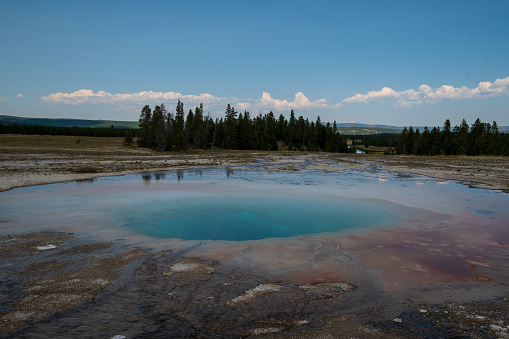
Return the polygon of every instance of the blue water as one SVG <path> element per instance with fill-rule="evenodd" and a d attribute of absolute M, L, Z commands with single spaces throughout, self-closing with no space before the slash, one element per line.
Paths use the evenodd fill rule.
<path fill-rule="evenodd" d="M 356 232 L 372 228 L 409 225 L 410 218 L 426 219 L 430 214 L 453 215 L 476 214 L 507 221 L 509 195 L 481 189 L 473 189 L 457 183 L 416 176 L 402 178 L 396 174 L 374 168 L 369 170 L 350 170 L 328 173 L 310 170 L 291 172 L 268 171 L 266 164 L 242 169 L 228 168 L 210 168 L 170 171 L 101 178 L 94 180 L 20 188 L 0 193 L 0 233 L 48 230 L 62 230 L 100 235 L 118 231 L 160 238 L 177 238 L 187 240 L 223 240 L 238 241 L 334 232 Z"/>
<path fill-rule="evenodd" d="M 352 230 L 393 225 L 401 218 L 396 212 L 381 208 L 374 202 L 351 200 L 337 197 L 328 199 L 318 198 L 310 199 L 305 196 L 284 195 L 276 194 L 222 192 L 217 194 L 185 193 L 169 194 L 165 192 L 151 197 L 150 201 L 119 212 L 119 218 L 124 221 L 125 227 L 136 232 L 155 237 L 168 238 L 220 240 L 242 241 L 278 237 L 288 237 L 297 235 Z"/>

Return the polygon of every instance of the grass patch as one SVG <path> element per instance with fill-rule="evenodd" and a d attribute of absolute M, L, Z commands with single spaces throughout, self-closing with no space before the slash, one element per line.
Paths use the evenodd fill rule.
<path fill-rule="evenodd" d="M 91 148 L 116 147 L 122 146 L 123 138 L 120 137 L 116 138 L 106 138 L 108 137 L 101 138 L 97 137 L 55 136 L 27 135 L 0 135 L 0 146 L 17 147 L 53 148 L 80 149 L 84 147 Z M 75 141 L 80 139 L 80 142 Z"/>

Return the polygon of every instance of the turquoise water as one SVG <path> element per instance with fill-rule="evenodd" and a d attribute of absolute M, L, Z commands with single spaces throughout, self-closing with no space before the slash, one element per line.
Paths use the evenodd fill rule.
<path fill-rule="evenodd" d="M 417 176 L 405 177 L 375 168 L 368 170 L 352 170 L 328 173 L 309 170 L 290 172 L 267 171 L 267 166 L 254 165 L 244 169 L 224 168 L 210 168 L 170 171 L 101 178 L 94 180 L 20 188 L 0 193 L 0 229 L 2 233 L 48 230 L 62 230 L 95 235 L 112 234 L 142 234 L 150 237 L 192 240 L 221 240 L 238 241 L 334 232 L 356 232 L 372 228 L 408 225 L 411 218 L 427 219 L 426 213 L 439 213 L 443 215 L 479 215 L 506 220 L 509 195 L 481 189 L 472 189 L 462 184 Z"/>
<path fill-rule="evenodd" d="M 191 192 L 184 194 L 159 194 L 148 202 L 119 212 L 119 218 L 124 221 L 125 227 L 136 232 L 155 237 L 170 238 L 242 241 L 278 237 L 288 237 L 297 235 L 352 230 L 388 226 L 397 222 L 401 218 L 396 212 L 381 208 L 374 202 L 363 201 L 362 203 L 343 198 L 336 197 L 327 199 L 320 198 L 310 199 L 305 196 L 300 196 L 251 193 L 236 194 L 223 192 L 214 195 Z"/>

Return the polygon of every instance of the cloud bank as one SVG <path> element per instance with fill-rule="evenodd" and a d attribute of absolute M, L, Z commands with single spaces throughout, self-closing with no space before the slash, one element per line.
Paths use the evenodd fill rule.
<path fill-rule="evenodd" d="M 71 93 L 64 93 L 60 92 L 41 97 L 43 101 L 51 103 L 61 103 L 74 105 L 78 105 L 88 103 L 105 103 L 109 104 L 128 103 L 138 103 L 142 104 L 155 101 L 164 101 L 175 102 L 179 99 L 184 102 L 201 103 L 207 104 L 220 102 L 222 99 L 206 93 L 197 95 L 184 95 L 174 92 L 162 92 L 144 91 L 136 93 L 119 94 L 121 93 L 113 94 L 103 91 L 94 92 L 93 90 L 85 89 L 81 89 Z"/>
<path fill-rule="evenodd" d="M 185 95 L 174 92 L 161 92 L 145 91 L 134 93 L 121 94 L 121 93 L 114 94 L 103 91 L 94 92 L 93 90 L 85 89 L 81 89 L 71 93 L 65 93 L 61 92 L 48 95 L 41 98 L 44 102 L 51 103 L 60 103 L 73 105 L 90 104 L 144 104 L 156 101 L 167 102 L 177 102 L 179 99 L 187 104 L 197 104 L 202 103 L 206 105 L 225 104 L 237 101 L 237 98 L 230 98 L 216 97 L 207 93 L 196 95 L 189 94 Z M 302 110 L 341 107 L 341 103 L 330 105 L 325 98 L 314 101 L 312 101 L 301 92 L 296 93 L 293 101 L 281 100 L 272 98 L 269 92 L 263 92 L 261 98 L 237 103 L 236 108 L 242 110 L 250 110 L 248 109 L 263 110 L 286 111 L 293 109 L 298 110 Z"/>
<path fill-rule="evenodd" d="M 206 93 L 196 95 L 192 94 L 185 95 L 175 92 L 161 92 L 145 91 L 134 93 L 120 93 L 114 94 L 103 91 L 95 92 L 89 89 L 81 89 L 71 93 L 62 92 L 50 94 L 41 98 L 43 102 L 58 104 L 58 103 L 74 105 L 91 104 L 114 104 L 123 107 L 131 106 L 131 107 L 159 102 L 170 104 L 175 103 L 180 100 L 189 106 L 195 106 L 203 103 L 207 107 L 219 112 L 230 102 L 239 110 L 270 111 L 287 112 L 291 110 L 310 110 L 333 109 L 341 107 L 345 103 L 392 102 L 395 107 L 403 107 L 407 108 L 424 104 L 433 104 L 447 100 L 456 100 L 476 98 L 488 98 L 509 94 L 509 77 L 498 79 L 493 82 L 480 82 L 476 88 L 469 88 L 465 86 L 458 88 L 448 85 L 444 85 L 434 89 L 427 85 L 423 84 L 416 90 L 412 89 L 397 91 L 389 87 L 384 87 L 379 91 L 371 91 L 365 94 L 358 94 L 344 99 L 337 103 L 332 104 L 326 99 L 311 100 L 301 92 L 297 92 L 292 101 L 273 98 L 270 93 L 263 91 L 260 99 L 242 99 L 231 97 L 219 97 Z M 8 99 L 0 96 L 0 102 Z M 22 97 L 21 92 L 17 97 Z"/>
<path fill-rule="evenodd" d="M 415 105 L 430 104 L 434 104 L 441 101 L 448 100 L 456 100 L 476 98 L 486 98 L 509 94 L 509 77 L 502 79 L 498 79 L 493 82 L 480 82 L 478 86 L 474 88 L 469 88 L 465 86 L 458 88 L 448 85 L 444 85 L 435 89 L 425 84 L 419 86 L 418 90 L 410 89 L 403 91 L 396 91 L 388 87 L 384 87 L 379 91 L 371 91 L 366 94 L 357 94 L 342 101 L 345 103 L 355 103 L 378 102 L 392 101 L 396 107 L 411 107 Z"/>

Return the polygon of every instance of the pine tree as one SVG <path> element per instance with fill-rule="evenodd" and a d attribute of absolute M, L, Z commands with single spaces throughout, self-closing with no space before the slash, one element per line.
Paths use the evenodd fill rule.
<path fill-rule="evenodd" d="M 405 150 L 405 154 L 415 154 L 414 151 L 414 145 L 415 141 L 414 137 L 415 137 L 413 128 L 414 127 L 410 126 L 407 133 L 405 143 L 406 141 Z"/>
<path fill-rule="evenodd" d="M 191 142 L 194 148 L 203 148 L 201 135 L 203 131 L 202 127 L 204 123 L 203 118 L 203 106 L 204 105 L 200 104 L 201 105 L 195 108 L 195 112 L 193 118 L 191 132 Z"/>
<path fill-rule="evenodd" d="M 193 109 L 189 109 L 185 122 L 185 133 L 188 146 L 189 144 L 191 147 L 195 146 L 194 143 L 194 124 L 193 126 L 194 114 L 192 110 Z"/>
<path fill-rule="evenodd" d="M 280 114 L 278 121 L 278 126 L 277 139 L 285 141 L 286 139 L 286 135 L 287 125 L 288 123 L 283 114 Z"/>
<path fill-rule="evenodd" d="M 174 117 L 172 113 L 168 113 L 166 118 L 165 131 L 165 142 L 166 142 L 165 146 L 165 150 L 169 151 L 173 151 L 173 147 L 175 143 L 175 137 L 174 128 L 175 124 Z"/>
<path fill-rule="evenodd" d="M 237 149 L 237 112 L 235 112 L 234 108 L 228 104 L 226 110 L 225 114 L 224 127 L 224 147 L 227 149 Z"/>
<path fill-rule="evenodd" d="M 470 132 L 470 145 L 469 154 L 476 155 L 480 155 L 484 153 L 486 146 L 487 142 L 486 138 L 485 133 L 486 124 L 481 122 L 481 121 L 478 117 L 475 122 L 472 124 Z"/>
<path fill-rule="evenodd" d="M 404 127 L 403 131 L 399 134 L 398 139 L 398 144 L 396 148 L 397 155 L 398 154 L 406 154 L 407 152 L 407 148 L 406 150 L 407 144 L 406 140 L 407 132 L 408 131 L 406 127 Z"/>
<path fill-rule="evenodd" d="M 491 130 L 489 143 L 487 151 L 487 153 L 495 155 L 501 155 L 501 148 L 499 144 L 500 142 L 499 133 L 499 129 L 497 124 L 494 120 L 491 126 Z"/>
<path fill-rule="evenodd" d="M 238 149 L 244 150 L 253 149 L 253 139 L 252 126 L 251 119 L 249 115 L 249 112 L 245 111 L 243 115 L 239 113 L 238 132 Z"/>
<path fill-rule="evenodd" d="M 156 106 L 154 109 L 150 126 L 151 133 L 152 139 L 148 143 L 148 147 L 153 148 L 160 151 L 164 150 L 166 145 L 165 140 L 165 118 L 162 111 L 160 106 Z"/>
<path fill-rule="evenodd" d="M 184 127 L 184 105 L 179 99 L 177 104 L 174 122 L 174 126 L 173 128 L 175 136 L 175 147 L 177 151 L 182 151 L 187 149 L 187 142 Z"/>
<path fill-rule="evenodd" d="M 266 127 L 267 132 L 266 139 L 267 137 L 266 144 L 268 149 L 272 151 L 277 151 L 278 149 L 277 134 L 277 123 L 275 119 L 274 115 L 272 111 L 271 111 L 267 114 L 266 115 L 265 120 L 267 128 Z"/>
<path fill-rule="evenodd" d="M 456 128 L 455 127 L 456 133 L 457 147 L 456 154 L 460 155 L 464 155 L 468 154 L 469 144 L 469 127 L 465 120 L 466 119 L 463 119 L 461 125 Z"/>
<path fill-rule="evenodd" d="M 292 150 L 296 140 L 296 120 L 295 115 L 293 110 L 291 110 L 289 123 L 288 124 L 288 128 L 286 144 L 289 146 L 289 150 Z"/>
<path fill-rule="evenodd" d="M 124 138 L 123 143 L 124 146 L 132 146 L 134 142 L 132 132 L 128 130 Z"/>
<path fill-rule="evenodd" d="M 432 141 L 431 150 L 431 155 L 440 155 L 441 153 L 442 145 L 442 141 L 439 127 L 434 127 L 431 132 L 431 143 Z"/>
<path fill-rule="evenodd" d="M 454 140 L 451 129 L 451 125 L 449 119 L 447 119 L 444 124 L 444 126 L 442 132 L 442 138 L 443 142 L 442 147 L 442 153 L 446 155 L 451 155 L 456 147 L 455 148 L 454 141 Z"/>
<path fill-rule="evenodd" d="M 150 132 L 151 110 L 149 106 L 150 105 L 145 105 L 141 111 L 141 114 L 139 120 L 139 127 L 138 146 L 143 147 L 147 147 L 147 140 L 151 139 Z"/>

